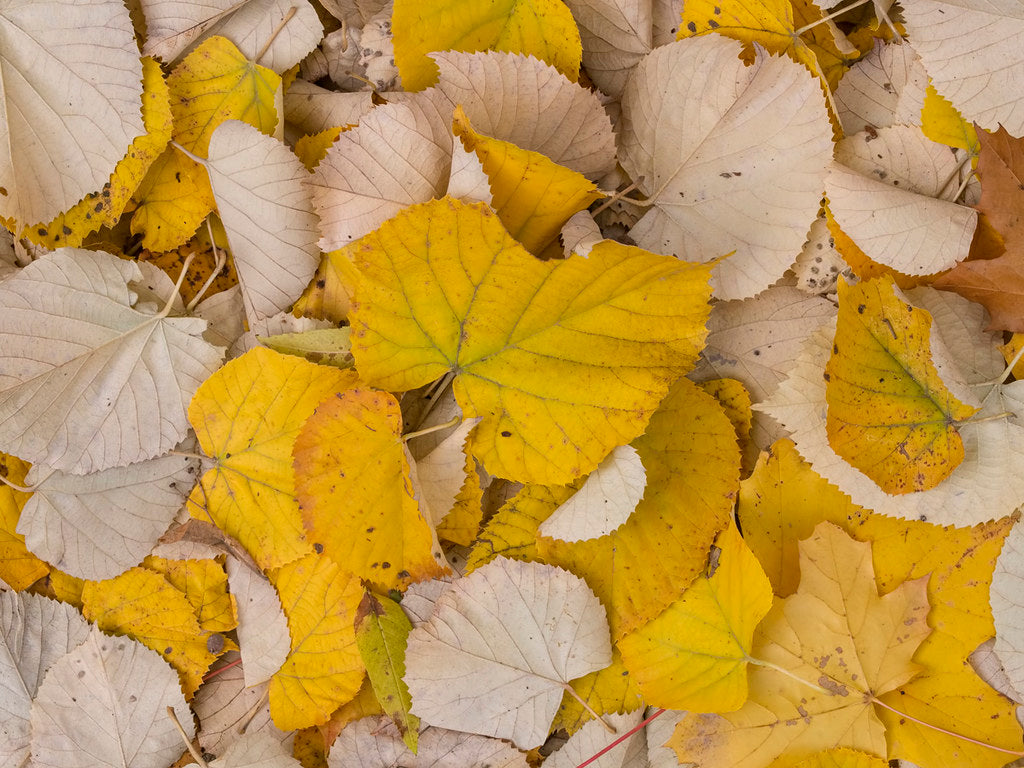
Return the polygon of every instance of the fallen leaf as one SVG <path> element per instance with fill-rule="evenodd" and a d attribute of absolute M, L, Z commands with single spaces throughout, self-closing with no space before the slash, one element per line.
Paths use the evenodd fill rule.
<path fill-rule="evenodd" d="M 919 126 L 922 121 L 921 113 L 928 84 L 928 75 L 915 50 L 908 44 L 885 43 L 877 39 L 871 51 L 855 63 L 843 77 L 834 93 L 841 125 L 847 136 L 872 128 L 882 128 L 897 124 Z"/>
<path fill-rule="evenodd" d="M 284 113 L 286 121 L 294 126 L 301 134 L 310 134 L 318 132 L 326 126 L 335 127 L 355 126 L 373 107 L 372 92 L 338 92 L 325 89 L 299 78 L 286 89 L 284 97 Z"/>
<path fill-rule="evenodd" d="M 291 750 L 268 734 L 247 730 L 244 735 L 225 749 L 222 757 L 209 763 L 209 768 L 278 768 L 299 768 L 302 764 L 290 754 Z M 197 763 L 190 763 L 185 768 L 199 768 Z"/>
<path fill-rule="evenodd" d="M 211 559 L 173 560 L 155 556 L 145 558 L 144 566 L 162 575 L 173 586 L 181 592 L 192 607 L 201 628 L 210 632 L 229 632 L 238 626 L 235 595 L 228 592 L 228 577 L 220 563 Z"/>
<path fill-rule="evenodd" d="M 353 354 L 363 381 L 391 391 L 418 388 L 452 368 L 459 371 L 453 387 L 466 418 L 483 417 L 471 439 L 473 451 L 492 475 L 543 482 L 565 482 L 594 468 L 613 446 L 627 442 L 640 433 L 674 378 L 687 369 L 703 336 L 707 291 L 703 283 L 707 269 L 610 242 L 594 248 L 589 257 L 541 263 L 511 239 L 490 210 L 446 199 L 410 208 L 352 247 L 361 276 L 352 321 Z M 515 274 L 514 288 L 498 275 Z"/>
<path fill-rule="evenodd" d="M 431 620 L 410 632 L 406 653 L 406 681 L 413 699 L 412 711 L 426 723 L 510 740 L 522 749 L 541 745 L 569 681 L 607 665 L 612 660 L 605 610 L 583 580 L 564 570 L 537 563 L 525 563 L 499 558 L 459 580 L 437 600 Z"/>
<path fill-rule="evenodd" d="M 705 263 L 733 253 L 714 267 L 712 282 L 718 299 L 751 298 L 775 282 L 794 260 L 819 209 L 827 165 L 832 155 L 832 133 L 819 84 L 800 66 L 783 57 L 760 54 L 754 65 L 747 68 L 739 58 L 741 44 L 728 38 L 711 35 L 681 41 L 656 49 L 637 66 L 623 94 L 619 161 L 647 199 L 648 209 L 629 235 L 640 247 Z M 713 107 L 704 96 L 709 89 L 719 94 Z M 769 197 L 759 193 L 767 185 L 776 191 Z M 784 189 L 775 182 L 783 175 L 787 181 Z M 699 109 L 700 121 L 686 117 Z M 674 137 L 670 142 L 659 139 L 668 132 Z"/>
<path fill-rule="evenodd" d="M 568 741 L 544 761 L 548 768 L 573 768 L 599 752 L 620 736 L 627 733 L 643 719 L 642 709 L 633 713 L 608 716 L 602 719 L 616 732 L 612 734 L 600 723 L 593 721 L 587 723 L 577 732 L 571 735 Z M 637 731 L 624 742 L 590 764 L 596 768 L 647 768 L 647 745 L 645 735 L 642 729 Z"/>
<path fill-rule="evenodd" d="M 578 26 L 583 48 L 582 64 L 590 78 L 601 92 L 615 98 L 620 97 L 626 81 L 633 68 L 653 47 L 653 3 L 649 0 L 637 3 L 626 0 L 569 0 L 568 5 Z"/>
<path fill-rule="evenodd" d="M 562 727 L 569 735 L 576 734 L 585 724 L 593 722 L 592 710 L 604 719 L 605 715 L 643 710 L 644 701 L 635 681 L 624 665 L 619 651 L 613 646 L 612 663 L 607 667 L 574 680 L 571 684 L 574 694 L 565 693 L 552 726 L 552 732 Z M 584 708 L 584 702 L 589 709 Z"/>
<path fill-rule="evenodd" d="M 478 422 L 474 419 L 466 419 L 459 424 L 454 431 L 414 464 L 415 474 L 413 486 L 417 500 L 427 519 L 438 527 L 452 511 L 462 490 L 476 473 L 475 463 L 466 451 L 466 439 Z"/>
<path fill-rule="evenodd" d="M 977 158 L 980 151 L 979 135 L 973 124 L 965 120 L 949 101 L 937 92 L 932 84 L 927 86 L 924 104 L 921 111 L 921 126 L 923 134 L 934 141 L 969 152 L 972 158 Z"/>
<path fill-rule="evenodd" d="M 290 650 L 290 639 L 287 620 L 275 589 L 265 577 L 246 563 L 230 556 L 225 565 L 231 593 L 236 601 L 238 617 L 237 633 L 239 642 L 243 674 L 246 687 L 256 686 L 266 681 L 281 668 Z"/>
<path fill-rule="evenodd" d="M 0 585 L 5 584 L 15 591 L 22 591 L 49 573 L 50 567 L 27 548 L 24 535 L 16 533 L 21 512 L 30 495 L 3 483 L 0 487 Z M 25 486 L 25 478 L 30 466 L 15 457 L 0 453 L 0 476 L 19 486 Z"/>
<path fill-rule="evenodd" d="M 990 600 L 994 623 L 995 640 L 994 651 L 1005 671 L 1013 688 L 1018 691 L 1024 690 L 1024 603 L 1020 600 L 1024 591 L 1024 539 L 1024 531 L 1018 523 L 1011 531 L 1007 537 L 998 559 L 991 583 Z"/>
<path fill-rule="evenodd" d="M 281 333 L 258 337 L 259 341 L 265 346 L 283 354 L 289 354 L 304 357 L 310 362 L 342 368 L 351 368 L 353 363 L 350 347 L 350 327 L 316 329 L 294 333 Z"/>

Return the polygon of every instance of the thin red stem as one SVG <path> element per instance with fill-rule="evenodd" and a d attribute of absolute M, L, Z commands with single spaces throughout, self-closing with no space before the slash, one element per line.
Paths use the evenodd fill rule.
<path fill-rule="evenodd" d="M 589 765 L 602 756 L 637 732 L 645 727 L 656 718 L 665 712 L 665 709 L 659 707 L 654 713 L 627 732 L 613 741 L 604 748 L 583 762 L 576 766 L 576 768 L 584 768 Z"/>

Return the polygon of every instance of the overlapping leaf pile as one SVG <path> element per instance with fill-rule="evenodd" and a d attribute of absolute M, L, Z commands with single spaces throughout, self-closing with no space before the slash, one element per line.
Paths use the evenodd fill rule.
<path fill-rule="evenodd" d="M 219 766 L 576 766 L 626 735 L 597 765 L 800 766 L 1000 766 L 1024 754 L 1016 708 L 1024 688 L 1024 550 L 1016 510 L 1024 501 L 1024 395 L 1013 375 L 1024 329 L 1021 233 L 1024 196 L 1024 17 L 1015 6 L 927 0 L 820 8 L 808 0 L 702 2 L 348 0 L 211 2 L 88 0 L 59 7 L 14 0 L 1 9 L 0 199 L 0 579 L 0 765 L 168 767 L 185 752 L 176 721 L 196 762 Z M 635 733 L 649 705 L 657 718 Z"/>

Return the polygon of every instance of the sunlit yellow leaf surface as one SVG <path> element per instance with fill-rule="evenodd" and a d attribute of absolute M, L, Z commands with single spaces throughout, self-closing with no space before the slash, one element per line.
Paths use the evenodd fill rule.
<path fill-rule="evenodd" d="M 931 317 L 927 311 L 910 306 L 897 292 L 891 278 L 880 278 L 850 286 L 841 280 L 838 287 L 840 307 L 832 355 L 825 369 L 828 440 L 834 451 L 878 484 L 884 491 L 895 494 L 926 490 L 944 480 L 963 459 L 965 449 L 955 424 L 973 415 L 978 408 L 959 401 L 943 383 L 931 358 Z"/>
<path fill-rule="evenodd" d="M 653 620 L 617 641 L 624 664 L 632 673 L 648 705 L 669 709 L 726 712 L 738 709 L 747 699 L 747 668 L 755 628 L 772 606 L 771 583 L 732 523 L 716 539 L 718 563 L 712 573 L 699 576 L 680 598 Z"/>
<path fill-rule="evenodd" d="M 258 347 L 224 366 L 199 387 L 189 409 L 189 417 L 204 452 L 215 459 L 217 464 L 206 472 L 189 499 L 192 517 L 211 521 L 241 542 L 263 568 L 279 566 L 312 551 L 304 531 L 295 492 L 291 458 L 292 445 L 303 423 L 321 401 L 333 394 L 348 389 L 356 380 L 354 372 L 313 364 L 297 357 L 278 353 Z"/>
<path fill-rule="evenodd" d="M 212 632 L 227 632 L 237 627 L 238 623 L 234 596 L 228 593 L 227 575 L 220 564 L 212 560 L 172 560 L 151 556 L 144 561 L 145 567 L 162 574 L 169 583 L 184 594 L 194 611 L 202 629 Z"/>
<path fill-rule="evenodd" d="M 293 313 L 300 316 L 337 322 L 347 321 L 358 276 L 352 263 L 351 247 L 325 253 L 313 279 L 303 294 L 294 304 Z"/>
<path fill-rule="evenodd" d="M 49 566 L 30 552 L 25 545 L 25 536 L 16 533 L 16 527 L 23 507 L 30 495 L 13 489 L 4 483 L 0 488 L 0 579 L 16 591 L 21 591 L 49 573 Z M 0 475 L 16 485 L 25 486 L 25 476 L 30 466 L 16 457 L 0 453 Z"/>
<path fill-rule="evenodd" d="M 566 221 L 575 213 L 584 209 L 603 196 L 586 177 L 554 162 L 540 153 L 525 150 L 509 142 L 496 139 L 474 131 L 462 108 L 457 107 L 452 128 L 467 151 L 475 152 L 490 182 L 492 197 L 491 205 L 508 232 L 531 253 L 546 258 L 561 258 L 562 252 L 559 234 Z"/>
<path fill-rule="evenodd" d="M 964 119 L 948 100 L 942 96 L 929 83 L 921 113 L 922 132 L 929 138 L 937 142 L 968 151 L 976 161 L 981 149 L 974 125 Z"/>
<path fill-rule="evenodd" d="M 692 366 L 706 333 L 709 268 L 604 240 L 586 258 L 578 257 L 542 263 L 515 242 L 488 208 L 446 198 L 411 207 L 348 248 L 361 275 L 352 320 L 352 350 L 361 379 L 391 392 L 416 388 L 451 370 L 457 374 L 453 390 L 466 418 L 483 418 L 469 440 L 475 454 L 495 476 L 540 483 L 564 483 L 595 468 L 613 447 L 637 437 L 674 380 Z"/>
<path fill-rule="evenodd" d="M 294 446 L 295 488 L 309 540 L 321 551 L 359 576 L 385 589 L 441 575 L 446 571 L 437 541 L 414 499 L 404 447 L 400 435 L 402 420 L 397 401 L 387 393 L 357 388 L 329 398 L 319 406 L 300 431 Z"/>
<path fill-rule="evenodd" d="M 644 701 L 636 682 L 624 665 L 619 651 L 613 647 L 612 663 L 607 667 L 572 681 L 571 686 L 580 699 L 568 693 L 564 696 L 552 726 L 552 730 L 563 728 L 571 735 L 577 731 L 593 717 L 582 706 L 580 698 L 599 715 L 634 711 L 644 705 Z"/>
<path fill-rule="evenodd" d="M 281 731 L 325 724 L 333 712 L 356 695 L 364 678 L 364 669 L 356 643 L 354 624 L 355 612 L 364 592 L 358 578 L 344 571 L 326 556 L 310 554 L 279 569 L 272 577 L 286 615 L 292 640 L 290 654 L 270 683 L 270 706 L 274 722 Z"/>
<path fill-rule="evenodd" d="M 469 52 L 491 50 L 530 55 L 550 64 L 572 81 L 577 80 L 582 57 L 582 45 L 580 35 L 569 8 L 559 0 L 499 0 L 482 4 L 474 0 L 396 0 L 392 17 L 395 61 L 405 89 L 411 91 L 420 90 L 434 84 L 438 75 L 438 67 L 427 55 L 434 51 L 453 50 Z"/>

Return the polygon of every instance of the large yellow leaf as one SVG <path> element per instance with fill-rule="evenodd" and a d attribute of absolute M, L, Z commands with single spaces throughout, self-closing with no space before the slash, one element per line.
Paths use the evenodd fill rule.
<path fill-rule="evenodd" d="M 184 594 L 195 613 L 202 629 L 213 632 L 226 632 L 236 628 L 238 624 L 235 597 L 228 593 L 228 578 L 223 567 L 214 560 L 170 560 L 149 555 L 144 562 L 145 567 L 162 574 L 169 583 Z"/>
<path fill-rule="evenodd" d="M 432 85 L 438 77 L 438 67 L 427 55 L 434 51 L 452 50 L 470 52 L 492 50 L 531 55 L 555 67 L 573 82 L 578 78 L 582 54 L 581 38 L 569 8 L 560 0 L 501 0 L 485 3 L 474 0 L 396 0 L 392 16 L 394 40 L 394 59 L 406 90 L 417 91 Z"/>
<path fill-rule="evenodd" d="M 679 724 L 670 742 L 680 760 L 704 767 L 728 765 L 732 768 L 763 768 L 782 756 L 791 762 L 832 747 L 848 747 L 885 757 L 887 736 L 872 699 L 906 685 L 921 669 L 911 658 L 929 631 L 926 621 L 928 605 L 924 578 L 904 583 L 881 598 L 874 583 L 870 545 L 853 541 L 840 528 L 825 522 L 800 547 L 802 579 L 797 593 L 776 603 L 756 633 L 751 656 L 764 666 L 752 666 L 749 677 L 750 698 L 740 710 L 723 715 L 689 713 Z"/>
<path fill-rule="evenodd" d="M 200 157 L 206 158 L 211 135 L 218 125 L 228 119 L 241 120 L 268 134 L 274 130 L 278 120 L 274 98 L 282 80 L 276 73 L 249 60 L 226 38 L 214 36 L 206 40 L 181 61 L 168 78 L 173 119 L 173 139 L 186 150 Z M 214 203 L 205 169 L 171 146 L 157 159 L 134 196 L 138 204 L 132 222 L 132 233 L 143 233 L 143 246 L 156 251 L 169 250 L 187 240 L 213 208 Z"/>
<path fill-rule="evenodd" d="M 87 581 L 82 592 L 83 614 L 107 633 L 130 636 L 162 655 L 179 672 L 186 697 L 191 698 L 202 681 L 202 677 L 217 655 L 209 650 L 207 642 L 211 634 L 201 628 L 191 605 L 183 593 L 174 587 L 162 575 L 136 566 L 115 578 L 99 582 Z"/>
<path fill-rule="evenodd" d="M 49 573 L 50 569 L 48 565 L 30 552 L 25 545 L 25 536 L 15 531 L 23 508 L 30 495 L 16 490 L 3 483 L 0 487 L 0 581 L 4 582 L 16 591 L 24 590 L 35 582 Z M 25 486 L 25 478 L 30 466 L 16 457 L 0 453 L 0 476 L 17 485 Z"/>
<path fill-rule="evenodd" d="M 948 390 L 932 361 L 930 313 L 906 303 L 888 276 L 850 286 L 841 280 L 838 286 L 840 307 L 832 355 L 825 368 L 828 441 L 835 452 L 874 481 L 884 491 L 893 495 L 928 490 L 946 478 L 964 458 L 964 448 L 955 424 L 972 416 L 978 409 L 962 402 Z"/>
<path fill-rule="evenodd" d="M 523 149 L 511 143 L 476 132 L 461 107 L 455 109 L 453 130 L 465 149 L 476 154 L 488 178 L 492 195 L 491 206 L 508 232 L 533 254 L 547 258 L 561 258 L 562 250 L 558 235 L 566 221 L 575 213 L 584 209 L 603 196 L 587 178 L 539 153 Z"/>
<path fill-rule="evenodd" d="M 441 576 L 447 568 L 430 525 L 424 518 L 414 497 L 401 435 L 402 418 L 396 399 L 387 393 L 354 388 L 321 403 L 299 433 L 293 449 L 296 493 L 310 541 L 320 550 L 353 573 L 387 590 L 415 581 Z"/>
<path fill-rule="evenodd" d="M 190 497 L 192 517 L 211 520 L 243 545 L 263 568 L 279 566 L 312 551 L 304 531 L 295 492 L 291 458 L 292 445 L 303 423 L 321 401 L 334 393 L 346 390 L 355 382 L 355 374 L 258 347 L 224 366 L 200 386 L 189 408 L 189 417 L 204 452 L 216 460 L 216 465 L 206 472 Z"/>
<path fill-rule="evenodd" d="M 358 578 L 344 571 L 327 556 L 311 554 L 282 567 L 272 576 L 286 614 L 292 640 L 290 654 L 281 668 L 271 679 L 269 691 L 271 712 L 278 729 L 288 730 L 326 723 L 333 712 L 356 695 L 364 678 L 364 669 L 356 643 L 354 624 L 355 614 L 363 592 Z"/>
<path fill-rule="evenodd" d="M 360 376 L 370 384 L 393 391 L 416 388 L 451 370 L 457 373 L 453 389 L 466 418 L 483 418 L 470 439 L 474 453 L 495 476 L 537 483 L 564 483 L 594 468 L 612 448 L 638 436 L 675 379 L 691 367 L 705 336 L 709 269 L 609 241 L 597 245 L 586 259 L 576 256 L 559 262 L 540 262 L 513 240 L 488 208 L 446 198 L 411 207 L 350 247 L 361 275 L 352 316 L 352 350 Z"/>
<path fill-rule="evenodd" d="M 730 524 L 717 538 L 718 561 L 714 570 L 696 579 L 678 600 L 653 620 L 617 641 L 624 665 L 630 670 L 649 705 L 671 709 L 710 712 L 727 712 L 740 708 L 747 699 L 747 667 L 755 628 L 772 606 L 771 586 L 764 572 L 734 525 Z"/>

